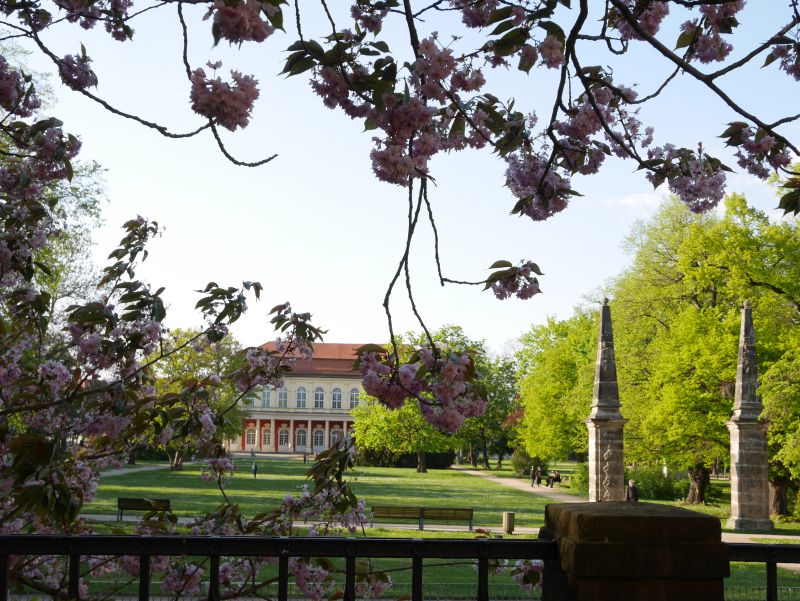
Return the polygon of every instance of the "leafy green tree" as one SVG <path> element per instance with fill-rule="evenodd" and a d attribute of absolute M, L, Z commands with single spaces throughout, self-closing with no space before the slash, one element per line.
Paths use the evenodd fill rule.
<path fill-rule="evenodd" d="M 519 388 L 523 413 L 519 441 L 529 455 L 552 461 L 576 455 L 585 456 L 588 450 L 587 430 L 583 422 L 588 415 L 592 397 L 594 359 L 597 345 L 597 318 L 587 310 L 577 309 L 574 316 L 562 321 L 551 318 L 545 324 L 536 326 L 521 337 L 522 349 L 516 354 L 520 365 Z"/>
<path fill-rule="evenodd" d="M 358 447 L 370 450 L 387 450 L 397 453 L 415 453 L 418 459 L 417 472 L 427 472 L 425 454 L 453 450 L 453 440 L 451 436 L 439 432 L 426 421 L 420 411 L 416 401 L 409 401 L 399 408 L 392 410 L 372 399 L 368 399 L 353 410 L 352 415 L 354 419 L 353 436 Z"/>
<path fill-rule="evenodd" d="M 242 405 L 236 401 L 239 394 L 230 380 L 224 377 L 243 365 L 241 345 L 230 335 L 217 342 L 210 343 L 204 340 L 201 330 L 191 329 L 174 329 L 165 345 L 167 354 L 172 349 L 179 349 L 164 358 L 157 366 L 156 388 L 159 394 L 175 393 L 179 394 L 196 386 L 197 381 L 208 378 L 220 378 L 220 383 L 208 397 L 202 395 L 198 400 L 208 402 L 215 413 L 222 418 L 218 427 L 218 433 L 222 439 L 228 440 L 241 435 L 244 412 Z M 179 437 L 172 437 L 159 445 L 169 456 L 171 469 L 182 469 L 183 459 L 193 450 L 190 444 Z M 185 394 L 186 402 L 191 402 L 196 397 Z M 245 397 L 244 405 L 248 405 L 249 397 Z"/>

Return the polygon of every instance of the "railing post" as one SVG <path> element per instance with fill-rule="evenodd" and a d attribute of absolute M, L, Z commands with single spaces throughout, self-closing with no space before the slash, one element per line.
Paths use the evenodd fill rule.
<path fill-rule="evenodd" d="M 210 558 L 210 575 L 209 582 L 208 601 L 220 601 L 220 586 L 219 575 L 220 559 L 218 555 L 212 555 Z"/>
<path fill-rule="evenodd" d="M 8 597 L 8 555 L 2 554 L 0 557 L 0 601 L 6 601 Z"/>
<path fill-rule="evenodd" d="M 280 554 L 278 560 L 278 601 L 287 601 L 288 597 L 288 549 L 284 547 L 280 550 Z"/>
<path fill-rule="evenodd" d="M 68 564 L 68 596 L 71 601 L 79 601 L 80 563 L 80 555 L 76 554 L 70 554 Z"/>
<path fill-rule="evenodd" d="M 412 558 L 412 601 L 423 601 L 423 560 L 421 556 L 416 556 Z"/>
<path fill-rule="evenodd" d="M 150 577 L 150 555 L 143 554 L 139 556 L 139 586 L 138 597 L 139 601 L 149 601 Z"/>
<path fill-rule="evenodd" d="M 355 587 L 356 557 L 352 554 L 350 549 L 348 547 L 348 553 L 346 559 L 345 589 L 344 592 L 344 601 L 355 601 Z"/>
<path fill-rule="evenodd" d="M 478 588 L 477 601 L 489 601 L 488 584 L 488 560 L 485 556 L 478 559 Z"/>
<path fill-rule="evenodd" d="M 767 601 L 778 601 L 778 590 L 777 567 L 777 563 L 774 561 L 769 561 L 766 563 L 767 575 Z"/>

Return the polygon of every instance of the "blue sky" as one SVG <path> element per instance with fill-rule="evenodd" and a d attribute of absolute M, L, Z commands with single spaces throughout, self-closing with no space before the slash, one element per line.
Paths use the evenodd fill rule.
<path fill-rule="evenodd" d="M 200 325 L 193 308 L 198 290 L 209 280 L 236 286 L 242 279 L 258 280 L 265 286 L 264 296 L 233 329 L 244 344 L 258 344 L 274 337 L 265 314 L 272 305 L 289 300 L 296 310 L 312 312 L 331 342 L 383 342 L 389 337 L 381 300 L 401 254 L 405 237 L 406 193 L 402 188 L 375 181 L 369 164 L 370 134 L 340 112 L 326 109 L 302 77 L 288 79 L 277 76 L 294 35 L 277 33 L 264 44 L 233 48 L 212 46 L 209 21 L 202 22 L 203 7 L 186 8 L 193 29 L 189 56 L 194 67 L 221 58 L 224 72 L 231 67 L 256 75 L 262 86 L 248 129 L 225 137 L 231 151 L 241 159 L 252 161 L 278 152 L 279 158 L 259 169 L 239 168 L 226 162 L 209 136 L 175 141 L 114 116 L 53 81 L 56 102 L 52 112 L 83 140 L 82 158 L 98 160 L 107 170 L 106 226 L 96 233 L 97 255 L 101 264 L 120 236 L 119 225 L 139 213 L 164 225 L 164 235 L 151 244 L 151 257 L 139 273 L 155 286 L 166 286 L 170 327 Z M 415 240 L 412 277 L 417 303 L 429 326 L 459 323 L 472 338 L 485 339 L 496 353 L 535 323 L 542 323 L 548 315 L 563 316 L 623 269 L 629 259 L 619 246 L 635 221 L 651 216 L 667 190 L 655 190 L 629 163 L 611 162 L 600 174 L 573 182 L 584 196 L 573 201 L 567 210 L 542 224 L 508 215 L 515 200 L 503 186 L 503 163 L 486 150 L 434 158 L 430 170 L 438 182 L 431 195 L 438 221 L 443 265 L 447 276 L 467 280 L 482 279 L 495 259 L 534 259 L 546 274 L 540 280 L 544 293 L 529 301 L 499 300 L 475 287 L 440 287 L 434 271 L 431 233 L 425 228 Z M 100 83 L 97 93 L 120 108 L 184 132 L 203 123 L 189 108 L 189 88 L 180 58 L 181 41 L 173 7 L 144 14 L 132 43 L 116 43 L 100 29 L 88 32 L 71 25 L 49 33 L 45 39 L 59 55 L 78 52 L 82 41 L 93 59 Z M 656 142 L 692 146 L 702 140 L 711 153 L 734 165 L 717 136 L 734 115 L 684 76 L 655 102 L 642 109 L 643 120 L 656 126 Z M 775 119 L 798 107 L 798 86 L 774 67 L 731 75 L 721 83 L 749 109 Z M 536 69 L 529 78 L 516 71 L 494 71 L 489 78 L 497 96 L 518 98 L 518 105 L 546 114 L 552 102 L 554 74 Z M 640 44 L 614 68 L 617 82 L 638 82 L 646 93 L 666 71 Z M 765 210 L 777 205 L 772 190 L 747 175 L 729 176 L 729 191 L 744 192 L 751 203 Z M 784 16 L 748 6 L 743 13 L 742 37 L 761 40 Z M 392 304 L 396 330 L 418 329 L 401 288 Z M 451 14 L 421 25 L 422 36 L 437 28 L 445 35 Z M 677 36 L 678 15 L 664 25 L 667 43 Z M 323 31 L 309 9 L 304 29 Z M 41 71 L 51 68 L 34 56 L 30 63 Z M 799 131 L 795 125 L 784 132 L 795 140 Z"/>

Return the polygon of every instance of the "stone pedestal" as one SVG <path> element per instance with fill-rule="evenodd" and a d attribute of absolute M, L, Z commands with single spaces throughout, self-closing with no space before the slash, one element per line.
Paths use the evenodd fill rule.
<path fill-rule="evenodd" d="M 731 450 L 731 468 L 730 472 L 731 494 L 731 516 L 726 525 L 729 529 L 742 530 L 773 530 L 773 524 L 769 517 L 768 461 L 765 433 L 765 425 L 761 423 L 731 421 L 727 424 L 730 432 Z"/>
<path fill-rule="evenodd" d="M 625 492 L 624 473 L 623 419 L 605 420 L 587 419 L 586 423 L 588 430 L 589 499 L 590 502 L 605 501 L 623 501 Z"/>
<path fill-rule="evenodd" d="M 545 526 L 540 532 L 540 539 L 555 540 L 559 549 L 559 560 L 545 565 L 543 601 L 722 601 L 724 597 L 724 578 L 729 575 L 728 548 L 721 541 L 721 527 L 718 519 L 680 508 L 644 503 L 609 502 L 547 505 L 545 512 Z"/>

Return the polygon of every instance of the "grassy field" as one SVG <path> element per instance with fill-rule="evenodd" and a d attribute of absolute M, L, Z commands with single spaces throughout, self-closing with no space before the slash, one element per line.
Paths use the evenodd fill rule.
<path fill-rule="evenodd" d="M 359 468 L 353 486 L 359 498 L 365 499 L 368 505 L 397 505 L 474 508 L 474 525 L 500 529 L 503 511 L 516 512 L 516 525 L 536 527 L 543 525 L 543 513 L 546 500 L 453 470 L 433 470 L 420 475 L 412 469 Z M 201 479 L 198 466 L 186 466 L 182 472 L 171 472 L 167 469 L 137 472 L 102 478 L 95 501 L 84 506 L 84 514 L 115 515 L 117 497 L 169 498 L 174 512 L 179 515 L 195 515 L 213 510 L 220 504 L 222 497 L 215 484 Z M 225 489 L 232 502 L 239 503 L 245 513 L 251 515 L 277 506 L 285 495 L 297 493 L 305 481 L 305 474 L 309 466 L 294 460 L 260 460 L 258 479 L 252 479 L 249 460 L 236 461 L 236 474 Z"/>

